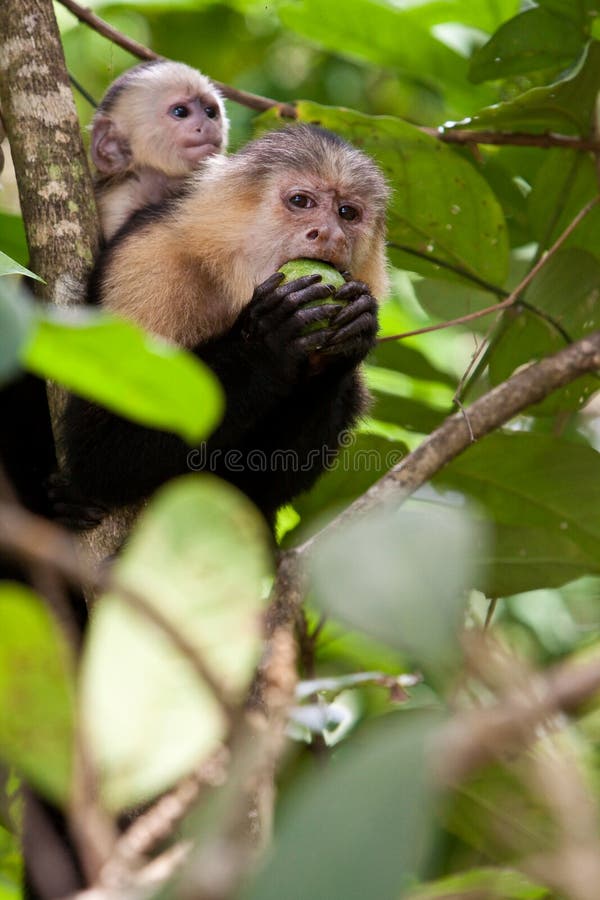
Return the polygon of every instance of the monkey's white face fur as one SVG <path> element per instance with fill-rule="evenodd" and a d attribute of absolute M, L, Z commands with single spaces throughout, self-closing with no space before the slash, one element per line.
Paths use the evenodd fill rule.
<path fill-rule="evenodd" d="M 288 260 L 304 257 L 322 260 L 366 283 L 375 296 L 383 296 L 388 288 L 385 249 L 385 212 L 388 190 L 380 171 L 364 154 L 336 138 L 305 126 L 296 126 L 288 131 L 264 136 L 233 156 L 210 158 L 190 183 L 189 190 L 156 220 L 127 235 L 113 250 L 104 278 L 104 305 L 142 324 L 147 329 L 189 347 L 227 330 L 251 298 L 255 288 Z"/>

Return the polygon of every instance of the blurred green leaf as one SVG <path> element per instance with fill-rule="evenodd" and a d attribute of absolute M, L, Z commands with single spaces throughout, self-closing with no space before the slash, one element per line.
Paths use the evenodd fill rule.
<path fill-rule="evenodd" d="M 253 673 L 261 645 L 260 618 L 265 580 L 269 573 L 268 535 L 263 521 L 250 502 L 230 486 L 209 476 L 186 476 L 159 492 L 141 518 L 113 570 L 115 583 L 138 594 L 159 611 L 194 648 L 229 696 L 241 701 Z M 151 798 L 201 762 L 225 735 L 226 721 L 212 691 L 160 629 L 128 605 L 116 591 L 102 598 L 93 619 L 84 660 L 83 689 L 85 725 L 100 768 L 103 797 L 111 809 L 118 810 Z"/>
<path fill-rule="evenodd" d="M 480 504 L 496 529 L 497 543 L 488 560 L 486 589 L 490 595 L 501 595 L 561 584 L 585 574 L 598 572 L 600 556 L 600 455 L 589 446 L 578 444 L 550 435 L 515 432 L 493 434 L 476 443 L 437 475 L 434 480 L 434 485 L 459 491 Z"/>
<path fill-rule="evenodd" d="M 389 116 L 369 116 L 346 109 L 322 106 L 301 100 L 296 106 L 301 121 L 315 122 L 340 134 L 377 160 L 390 182 L 393 192 L 388 218 L 388 231 L 392 260 L 403 267 L 439 278 L 448 278 L 448 270 L 435 265 L 438 259 L 460 272 L 499 284 L 503 284 L 508 268 L 508 246 L 506 225 L 500 205 L 477 169 L 458 153 L 406 122 Z"/>
<path fill-rule="evenodd" d="M 390 716 L 376 726 L 362 731 L 339 749 L 331 766 L 296 782 L 276 831 L 274 847 L 263 869 L 241 896 L 242 900 L 352 900 L 375 897 L 379 900 L 397 900 L 407 885 L 412 884 L 431 847 L 434 811 L 432 786 L 426 770 L 427 748 L 442 716 L 431 713 L 406 712 Z"/>
<path fill-rule="evenodd" d="M 0 755 L 18 769 L 31 785 L 55 802 L 64 805 L 68 801 L 70 786 L 74 690 L 66 646 L 56 624 L 40 599 L 29 588 L 10 582 L 1 582 L 0 587 L 0 705 Z"/>
<path fill-rule="evenodd" d="M 411 2 L 407 9 L 403 10 L 403 15 L 408 19 L 414 20 L 420 24 L 421 28 L 447 23 L 452 23 L 479 29 L 489 32 L 494 32 L 503 22 L 516 14 L 520 5 L 519 0 L 468 0 L 432 0 L 417 0 L 416 4 Z"/>
<path fill-rule="evenodd" d="M 28 250 L 22 217 L 18 215 L 14 215 L 0 210 L 0 228 L 2 251 L 10 257 L 24 264 L 28 258 Z"/>
<path fill-rule="evenodd" d="M 464 81 L 467 66 L 465 60 L 438 40 L 415 18 L 408 17 L 404 11 L 384 2 L 372 0 L 345 0 L 342 16 L 339 4 L 333 0 L 303 0 L 303 2 L 286 4 L 279 7 L 279 15 L 284 25 L 333 52 L 358 58 L 375 64 L 418 74 L 421 78 L 439 83 L 445 80 Z"/>
<path fill-rule="evenodd" d="M 536 0 L 538 6 L 544 8 L 557 15 L 571 20 L 583 27 L 589 27 L 593 19 L 600 14 L 598 7 L 597 0 L 577 0 L 577 3 L 572 0 Z"/>
<path fill-rule="evenodd" d="M 5 253 L 0 250 L 0 276 L 7 275 L 13 275 L 17 274 L 29 277 L 41 282 L 44 282 L 40 277 L 14 260 Z"/>
<path fill-rule="evenodd" d="M 0 826 L 0 900 L 21 900 L 22 868 L 21 856 L 19 850 L 19 839 Z"/>
<path fill-rule="evenodd" d="M 377 344 L 368 359 L 368 363 L 373 363 L 380 367 L 398 371 L 417 379 L 444 384 L 454 388 L 456 383 L 455 377 L 433 364 L 419 351 L 400 341 L 388 341 Z"/>
<path fill-rule="evenodd" d="M 21 369 L 21 352 L 36 323 L 33 305 L 23 291 L 18 290 L 15 285 L 2 278 L 0 282 L 0 383 L 7 381 Z"/>
<path fill-rule="evenodd" d="M 417 508 L 385 509 L 369 513 L 322 536 L 312 558 L 313 586 L 317 602 L 324 611 L 345 623 L 406 652 L 420 665 L 439 675 L 459 661 L 458 633 L 466 603 L 465 590 L 472 586 L 474 547 L 480 554 L 485 537 L 483 528 L 475 525 L 465 511 L 419 504 Z"/>
<path fill-rule="evenodd" d="M 406 900 L 451 900 L 451 897 L 480 897 L 486 900 L 543 900 L 551 896 L 546 888 L 536 884 L 520 872 L 503 868 L 480 868 L 450 876 L 425 885 L 409 893 Z"/>
<path fill-rule="evenodd" d="M 558 68 L 574 61 L 584 48 L 586 36 L 576 24 L 554 15 L 548 10 L 539 7 L 526 10 L 501 26 L 485 45 L 475 52 L 471 60 L 469 76 L 476 83 L 553 67 Z"/>
<path fill-rule="evenodd" d="M 600 42 L 592 41 L 587 50 L 575 66 L 556 81 L 548 86 L 536 87 L 521 94 L 515 98 L 483 109 L 466 122 L 458 123 L 460 127 L 484 128 L 489 127 L 499 129 L 552 130 L 589 135 L 593 132 L 594 113 L 600 75 Z"/>
<path fill-rule="evenodd" d="M 34 373 L 56 381 L 75 392 L 139 423 L 177 433 L 193 445 L 212 431 L 219 419 L 223 405 L 223 395 L 219 384 L 212 372 L 197 359 L 183 350 L 149 335 L 130 323 L 103 314 L 85 310 L 74 314 L 49 314 L 40 320 L 37 328 L 23 353 L 23 364 Z"/>
<path fill-rule="evenodd" d="M 370 434 L 353 434 L 346 441 L 340 452 L 335 459 L 330 461 L 330 468 L 321 476 L 312 490 L 297 497 L 294 502 L 294 506 L 301 518 L 303 526 L 310 523 L 316 518 L 330 517 L 365 491 L 380 477 L 403 458 L 408 452 L 404 444 Z"/>

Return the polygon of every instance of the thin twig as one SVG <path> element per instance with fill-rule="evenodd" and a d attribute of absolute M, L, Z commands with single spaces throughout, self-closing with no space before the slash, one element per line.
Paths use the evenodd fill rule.
<path fill-rule="evenodd" d="M 592 139 L 553 133 L 534 134 L 517 132 L 513 133 L 486 131 L 477 132 L 464 129 L 436 128 L 417 126 L 420 131 L 447 143 L 525 146 L 547 148 L 556 147 L 574 150 L 600 152 L 600 143 Z M 160 58 L 155 52 L 138 42 L 128 37 L 92 12 L 73 0 L 57 0 L 80 21 L 85 23 L 112 42 L 142 60 L 152 60 Z M 283 117 L 294 119 L 298 116 L 294 105 L 236 89 L 224 83 L 212 80 L 225 98 L 261 112 L 275 107 Z"/>
<path fill-rule="evenodd" d="M 552 246 L 538 261 L 506 299 L 487 308 L 444 322 L 400 334 L 380 338 L 379 342 L 395 340 L 426 333 L 466 323 L 503 310 L 513 305 L 518 299 L 521 293 L 526 289 L 541 270 L 563 245 L 580 223 L 600 202 L 600 195 L 597 195 L 584 206 L 569 224 Z"/>
<path fill-rule="evenodd" d="M 105 37 L 113 43 L 121 47 L 139 59 L 151 61 L 162 58 L 152 50 L 138 42 L 128 37 L 91 11 L 73 0 L 57 0 L 65 7 L 80 21 L 85 23 L 95 31 Z M 215 85 L 224 97 L 252 109 L 259 111 L 265 111 L 272 108 L 277 108 L 282 116 L 290 118 L 296 118 L 296 111 L 293 105 L 285 103 L 237 89 L 218 81 L 211 79 Z"/>
<path fill-rule="evenodd" d="M 477 131 L 465 129 L 447 128 L 443 126 L 437 128 L 420 127 L 422 131 L 445 142 L 466 145 L 472 144 L 493 145 L 503 145 L 545 148 L 559 148 L 585 151 L 600 152 L 600 143 L 597 138 L 587 138 L 550 132 L 545 132 L 540 134 L 519 132 L 504 132 L 488 130 Z"/>

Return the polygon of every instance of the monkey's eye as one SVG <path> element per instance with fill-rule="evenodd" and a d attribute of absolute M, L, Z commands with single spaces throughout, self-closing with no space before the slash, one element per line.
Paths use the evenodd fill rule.
<path fill-rule="evenodd" d="M 289 198 L 288 202 L 293 206 L 304 209 L 311 208 L 316 205 L 313 199 L 305 194 L 300 193 L 296 193 Z"/>
<path fill-rule="evenodd" d="M 358 218 L 359 212 L 356 208 L 350 205 L 344 204 L 338 208 L 338 213 L 341 218 L 348 221 L 352 221 Z"/>
<path fill-rule="evenodd" d="M 204 111 L 209 119 L 213 119 L 218 117 L 219 113 L 218 107 L 213 105 L 208 106 L 204 107 Z"/>
<path fill-rule="evenodd" d="M 183 119 L 188 117 L 190 113 L 188 106 L 181 104 L 177 104 L 170 109 L 170 114 L 176 118 Z"/>

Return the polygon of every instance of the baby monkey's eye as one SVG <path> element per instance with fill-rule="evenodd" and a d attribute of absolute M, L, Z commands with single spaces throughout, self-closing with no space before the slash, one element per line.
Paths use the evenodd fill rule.
<path fill-rule="evenodd" d="M 345 205 L 340 206 L 338 212 L 340 217 L 348 221 L 353 221 L 359 217 L 359 211 L 354 207 L 350 205 L 345 204 Z"/>
<path fill-rule="evenodd" d="M 213 105 L 209 105 L 204 107 L 204 111 L 208 118 L 211 119 L 217 118 L 219 112 L 217 107 Z"/>
<path fill-rule="evenodd" d="M 186 105 L 182 104 L 177 104 L 171 108 L 170 113 L 173 117 L 183 119 L 189 117 L 189 109 Z"/>
<path fill-rule="evenodd" d="M 296 193 L 289 198 L 289 203 L 295 207 L 304 209 L 314 207 L 315 203 L 310 197 L 304 194 L 300 193 Z"/>

